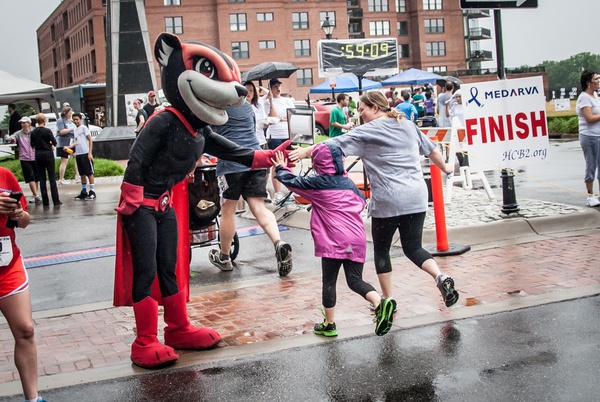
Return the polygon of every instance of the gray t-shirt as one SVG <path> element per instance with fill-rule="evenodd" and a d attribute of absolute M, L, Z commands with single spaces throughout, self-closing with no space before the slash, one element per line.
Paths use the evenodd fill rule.
<path fill-rule="evenodd" d="M 414 213 L 425 212 L 427 208 L 428 196 L 427 187 L 423 177 L 420 155 L 429 155 L 436 147 L 435 143 L 423 134 L 414 123 L 404 119 L 399 122 L 393 118 L 381 118 L 357 127 L 345 134 L 328 140 L 334 142 L 340 146 L 346 156 L 360 156 L 371 185 L 370 216 L 378 218 L 386 218 Z"/>
<path fill-rule="evenodd" d="M 235 142 L 237 145 L 257 150 L 260 148 L 255 132 L 256 120 L 254 112 L 251 105 L 246 100 L 244 104 L 236 108 L 227 106 L 226 111 L 228 115 L 228 120 L 225 125 L 212 127 L 214 131 L 231 141 Z M 238 173 L 250 170 L 248 166 L 243 165 L 236 162 L 218 159 L 216 171 L 217 175 L 221 175 L 233 173 Z"/>
<path fill-rule="evenodd" d="M 57 131 L 56 135 L 57 143 L 57 147 L 60 148 L 71 145 L 71 140 L 73 140 L 75 136 L 74 137 L 75 124 L 70 120 L 60 117 L 57 122 Z M 62 135 L 58 133 L 65 128 L 69 128 L 73 130 L 66 134 Z"/>
<path fill-rule="evenodd" d="M 582 110 L 585 107 L 592 107 L 592 114 L 600 114 L 600 100 L 597 95 L 591 96 L 585 92 L 581 92 L 577 100 L 576 107 L 576 111 L 578 116 L 579 128 L 579 134 L 582 135 L 592 136 L 596 137 L 600 136 L 600 122 L 588 123 L 583 115 Z"/>

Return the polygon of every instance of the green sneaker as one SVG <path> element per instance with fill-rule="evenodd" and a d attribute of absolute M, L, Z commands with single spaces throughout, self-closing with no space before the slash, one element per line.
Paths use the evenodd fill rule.
<path fill-rule="evenodd" d="M 392 326 L 393 320 L 393 315 L 396 310 L 397 303 L 394 299 L 390 298 L 384 299 L 382 298 L 380 303 L 375 310 L 375 318 L 376 324 L 375 331 L 376 335 L 381 336 L 385 335 L 389 332 Z"/>
<path fill-rule="evenodd" d="M 316 323 L 314 326 L 314 333 L 318 335 L 323 335 L 327 337 L 331 337 L 339 335 L 338 334 L 336 328 L 336 324 L 334 323 L 326 323 L 325 320 L 321 323 Z"/>

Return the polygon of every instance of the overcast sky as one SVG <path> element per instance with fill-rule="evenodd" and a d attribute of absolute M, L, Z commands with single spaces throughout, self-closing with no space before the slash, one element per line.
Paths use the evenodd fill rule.
<path fill-rule="evenodd" d="M 538 9 L 503 10 L 501 14 L 503 32 L 505 67 L 518 67 L 522 65 L 535 65 L 545 60 L 561 60 L 582 52 L 600 53 L 600 30 L 598 22 L 600 17 L 600 0 L 538 0 Z M 2 0 L 0 16 L 0 69 L 40 82 L 37 54 L 36 30 L 60 3 L 60 0 Z M 481 49 L 495 51 L 494 40 L 482 41 Z M 391 8 L 395 1 L 389 0 Z M 491 18 L 488 26 L 492 28 Z"/>

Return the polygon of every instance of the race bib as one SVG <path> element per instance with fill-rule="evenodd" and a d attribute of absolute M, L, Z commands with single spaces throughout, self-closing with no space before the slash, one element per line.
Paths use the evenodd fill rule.
<path fill-rule="evenodd" d="M 2 236 L 0 239 L 0 266 L 5 266 L 9 265 L 13 258 L 13 249 L 11 240 L 9 236 Z"/>

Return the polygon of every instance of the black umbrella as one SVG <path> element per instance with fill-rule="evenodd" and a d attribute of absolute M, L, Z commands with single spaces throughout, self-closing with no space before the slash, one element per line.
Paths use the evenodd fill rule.
<path fill-rule="evenodd" d="M 444 86 L 447 81 L 452 82 L 456 85 L 454 86 L 459 86 L 464 83 L 459 79 L 455 77 L 449 76 L 444 76 L 439 79 L 436 80 L 436 84 L 442 87 Z"/>
<path fill-rule="evenodd" d="M 289 62 L 263 62 L 250 69 L 242 74 L 242 82 L 259 80 L 259 85 L 261 85 L 260 81 L 264 79 L 283 78 L 288 78 L 292 74 L 299 69 L 299 67 Z"/>

